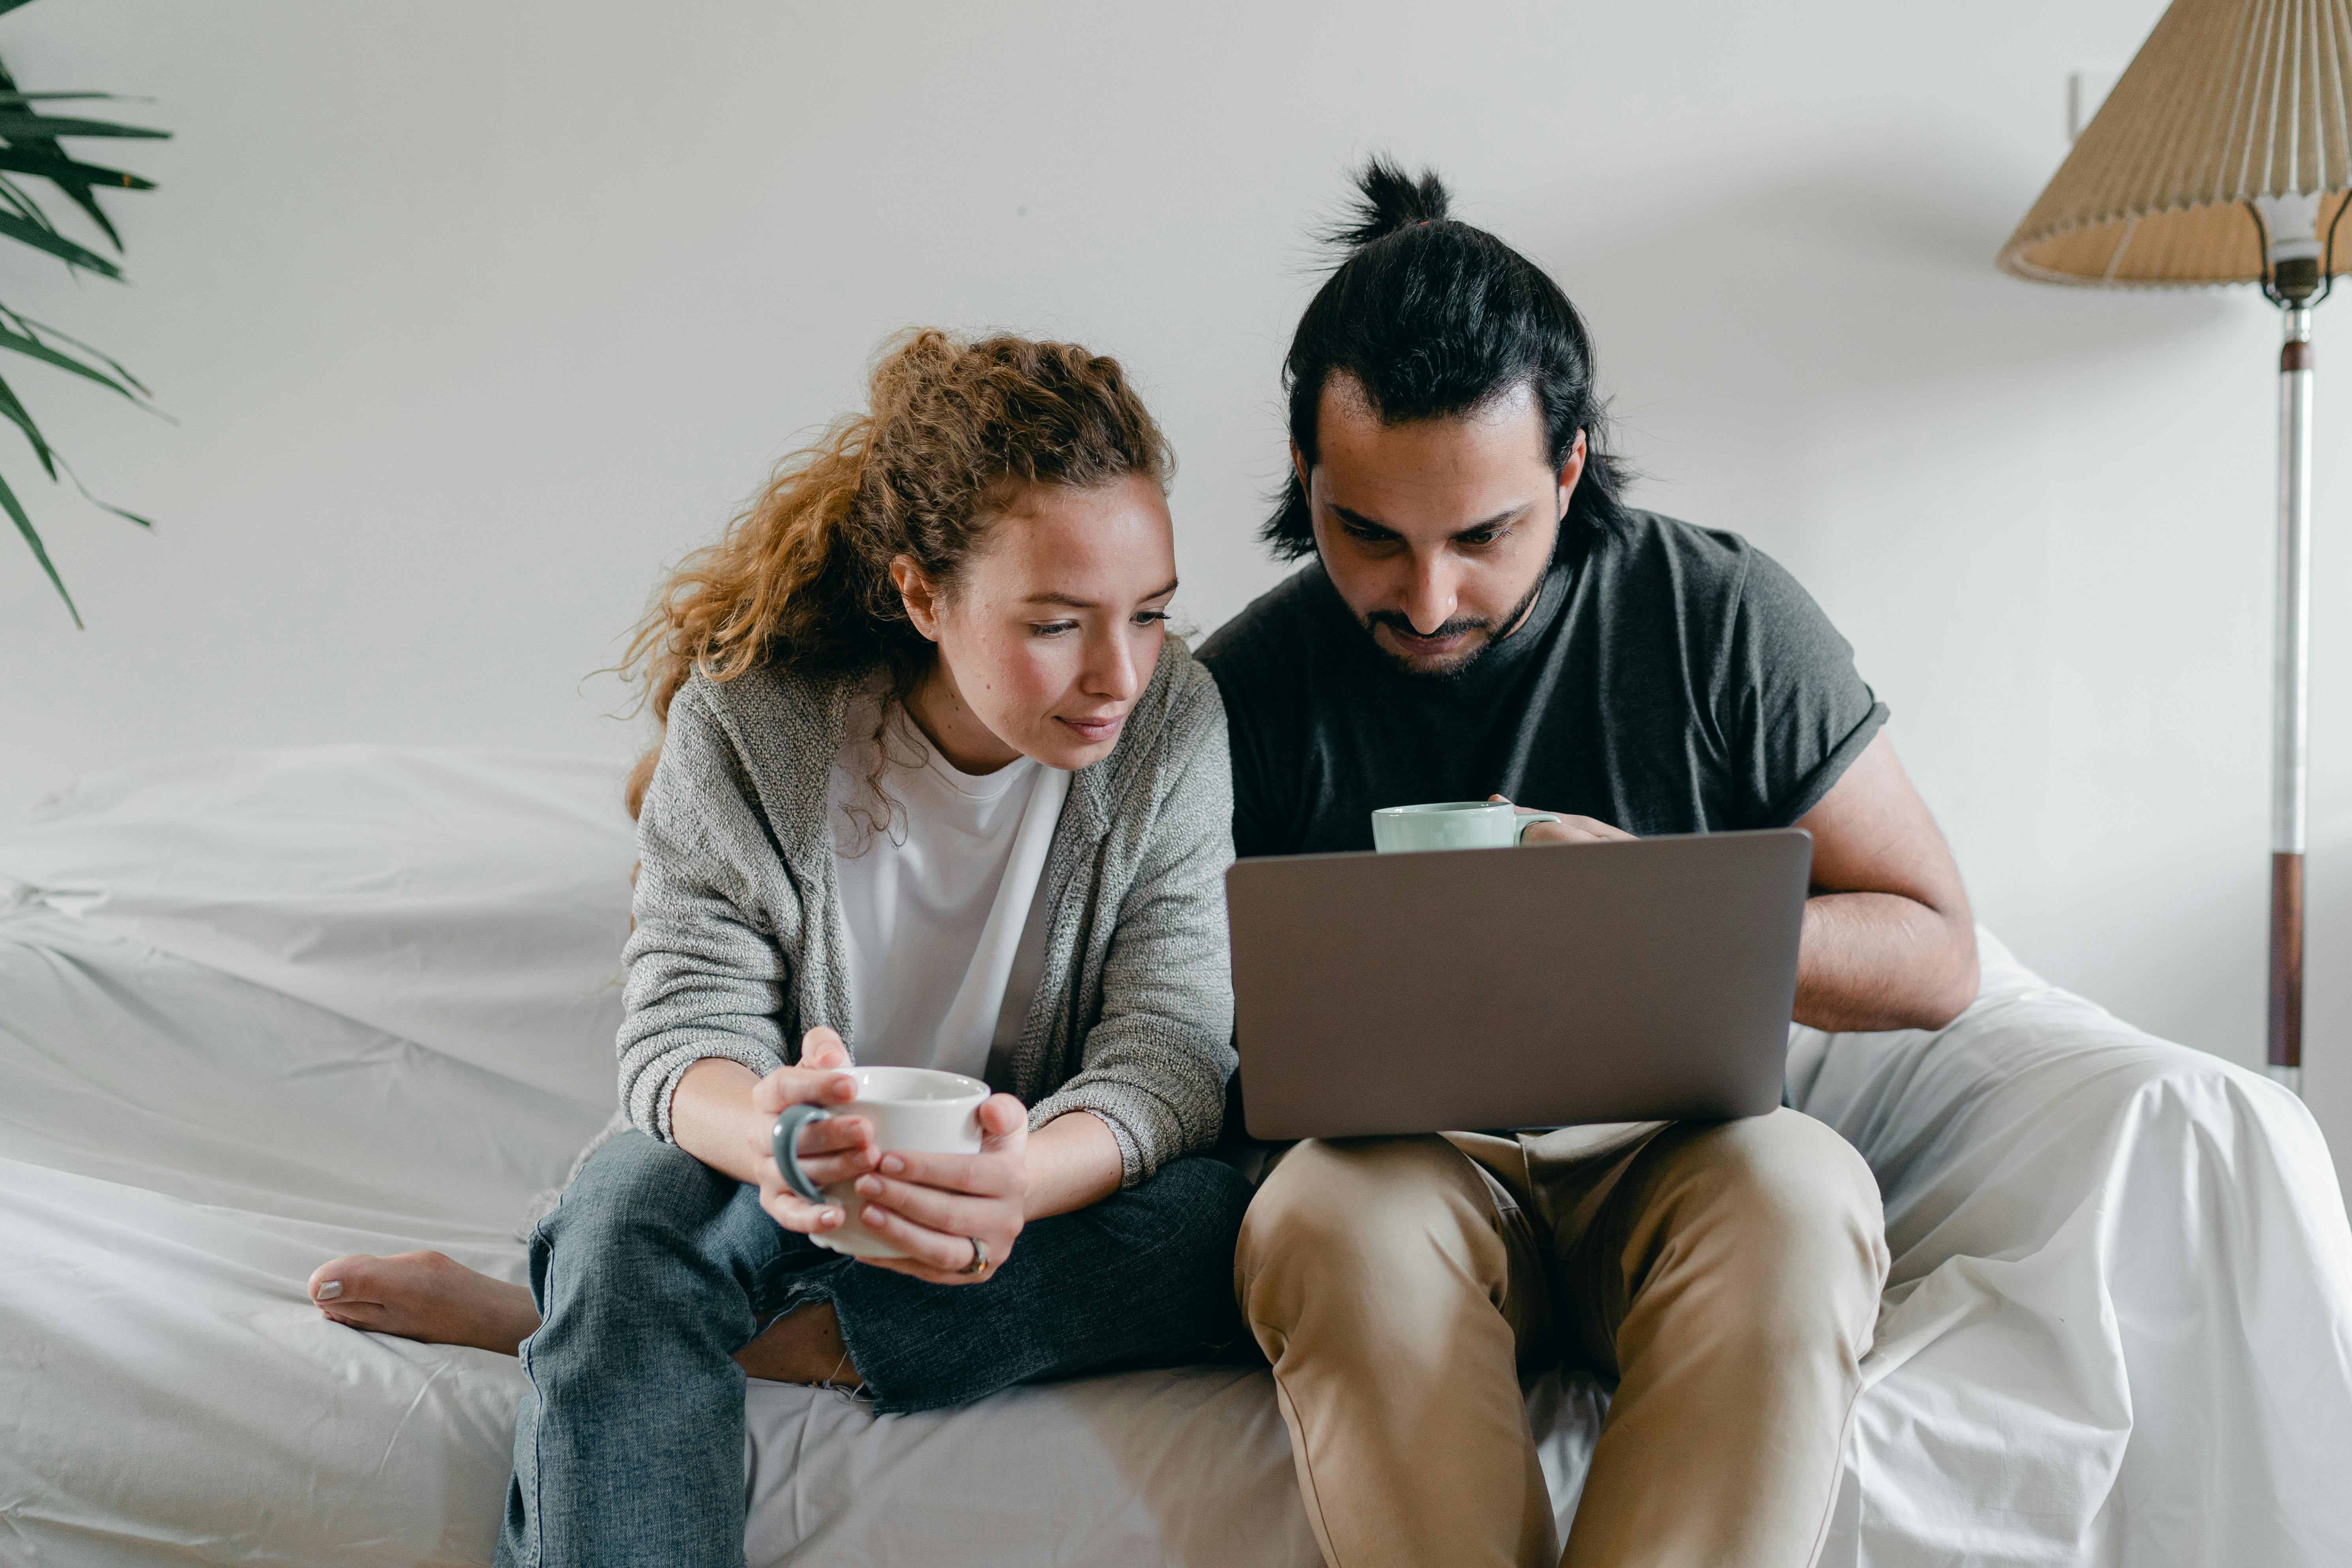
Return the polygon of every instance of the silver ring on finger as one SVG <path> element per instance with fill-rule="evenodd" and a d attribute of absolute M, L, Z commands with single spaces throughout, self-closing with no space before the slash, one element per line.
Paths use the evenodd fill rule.
<path fill-rule="evenodd" d="M 989 1266 L 989 1258 L 983 1243 L 976 1236 L 968 1238 L 972 1248 L 972 1258 L 960 1272 L 966 1276 L 976 1276 L 985 1273 Z"/>

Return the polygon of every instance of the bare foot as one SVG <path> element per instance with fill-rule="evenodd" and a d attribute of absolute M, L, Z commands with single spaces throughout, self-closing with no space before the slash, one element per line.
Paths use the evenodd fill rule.
<path fill-rule="evenodd" d="M 528 1289 L 473 1271 L 439 1252 L 421 1251 L 386 1257 L 353 1255 L 320 1266 L 309 1281 L 309 1293 L 324 1316 L 339 1324 L 431 1343 L 460 1344 L 514 1355 L 523 1339 L 537 1330 L 541 1321 Z M 779 1319 L 735 1357 L 749 1376 L 782 1382 L 858 1389 L 863 1381 L 849 1361 L 832 1305 L 814 1302 Z"/>
<path fill-rule="evenodd" d="M 328 1320 L 354 1328 L 428 1342 L 467 1345 L 512 1355 L 541 1321 L 528 1289 L 476 1272 L 438 1252 L 422 1251 L 387 1257 L 356 1256 L 336 1259 L 316 1269 L 309 1283 L 309 1294 Z"/>

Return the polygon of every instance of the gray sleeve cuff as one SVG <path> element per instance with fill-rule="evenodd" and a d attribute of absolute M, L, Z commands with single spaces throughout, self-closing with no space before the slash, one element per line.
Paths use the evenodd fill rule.
<path fill-rule="evenodd" d="M 1030 1125 L 1033 1132 L 1058 1117 L 1075 1111 L 1090 1111 L 1109 1129 L 1121 1154 L 1123 1189 L 1150 1179 L 1162 1164 L 1206 1146 L 1214 1137 L 1198 1139 L 1188 1136 L 1181 1120 L 1160 1097 L 1130 1084 L 1097 1078 L 1090 1080 L 1081 1076 L 1031 1108 Z"/>
<path fill-rule="evenodd" d="M 761 1078 L 784 1064 L 776 1055 L 739 1037 L 716 1035 L 671 1047 L 647 1064 L 635 1075 L 630 1098 L 630 1121 L 641 1130 L 663 1142 L 675 1144 L 672 1124 L 672 1106 L 678 1081 L 695 1062 L 714 1057 L 736 1061 Z"/>

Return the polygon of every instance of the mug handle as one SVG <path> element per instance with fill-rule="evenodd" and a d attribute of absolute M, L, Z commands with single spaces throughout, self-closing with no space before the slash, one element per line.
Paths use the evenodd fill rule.
<path fill-rule="evenodd" d="M 1522 815 L 1517 819 L 1517 829 L 1514 840 L 1515 845 L 1524 845 L 1524 834 L 1528 827 L 1539 823 L 1563 823 L 1567 818 L 1558 814 L 1538 812 Z"/>
<path fill-rule="evenodd" d="M 792 1191 L 809 1203 L 819 1204 L 827 1201 L 824 1194 L 809 1179 L 800 1163 L 796 1149 L 797 1137 L 807 1123 L 832 1118 L 832 1110 L 805 1102 L 787 1107 L 775 1123 L 772 1133 L 772 1152 L 783 1181 Z"/>

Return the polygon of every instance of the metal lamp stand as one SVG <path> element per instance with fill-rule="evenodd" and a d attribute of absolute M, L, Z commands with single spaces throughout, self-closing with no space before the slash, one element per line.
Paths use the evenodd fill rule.
<path fill-rule="evenodd" d="M 2264 290 L 2282 309 L 2285 335 L 2280 357 L 2280 455 L 2276 631 L 2274 671 L 2268 1040 L 2268 1074 L 2300 1096 L 2302 1074 L 2307 776 L 2308 576 L 2312 409 L 2315 361 L 2310 337 L 2311 309 L 2326 292 L 2315 262 L 2279 262 Z"/>

